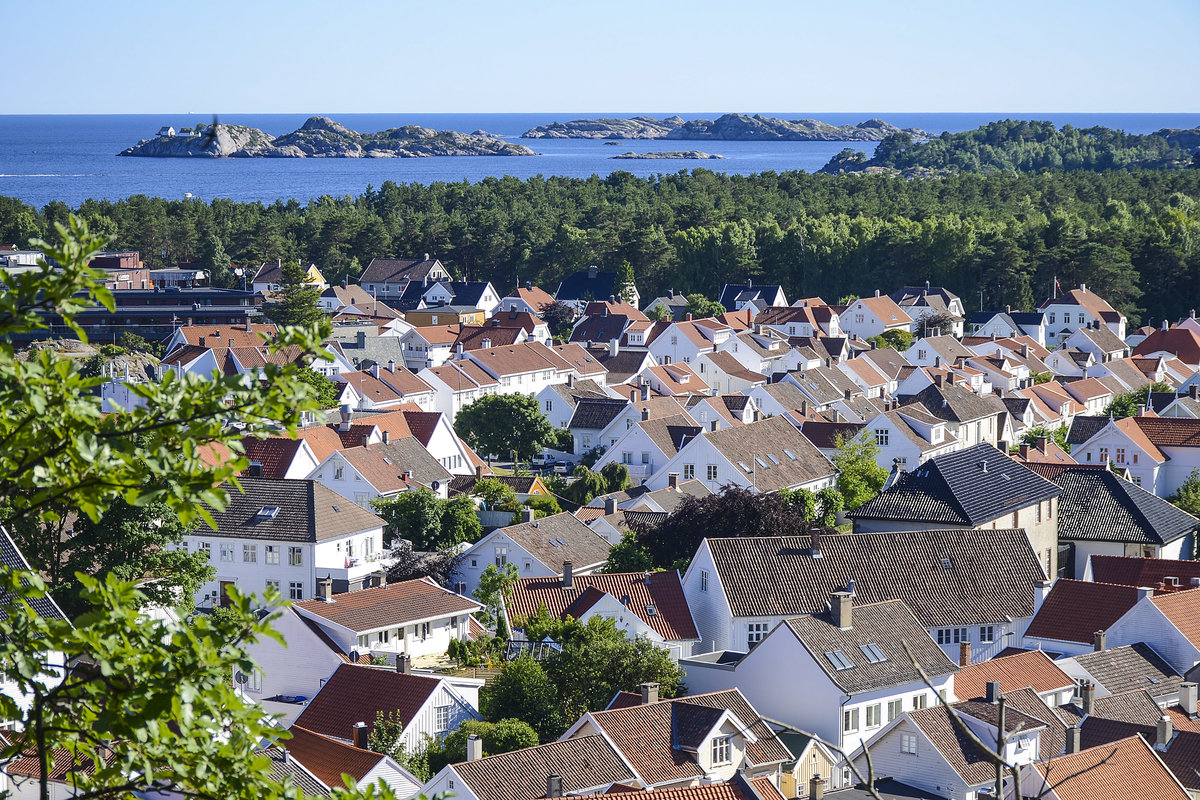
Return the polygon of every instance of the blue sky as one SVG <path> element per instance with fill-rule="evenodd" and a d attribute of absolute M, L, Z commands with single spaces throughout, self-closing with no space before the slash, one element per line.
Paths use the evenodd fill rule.
<path fill-rule="evenodd" d="M 505 3 L 444 0 L 357 2 L 182 0 L 171 2 L 0 0 L 0 29 L 7 32 L 0 75 L 0 113 L 321 112 L 695 112 L 699 111 L 918 112 L 1199 112 L 1195 57 L 1200 50 L 1199 0 L 1088 1 L 962 0 L 823 2 L 756 0 L 669 2 L 610 0 Z"/>

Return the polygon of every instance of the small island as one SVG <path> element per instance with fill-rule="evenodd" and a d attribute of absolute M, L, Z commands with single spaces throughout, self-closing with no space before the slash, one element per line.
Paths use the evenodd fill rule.
<path fill-rule="evenodd" d="M 418 126 L 405 126 L 372 133 L 355 132 L 327 117 L 315 116 L 308 119 L 300 129 L 275 138 L 259 129 L 214 122 L 214 129 L 203 125 L 177 132 L 171 127 L 161 128 L 154 139 L 146 139 L 118 154 L 122 156 L 148 157 L 255 158 L 412 158 L 442 156 L 531 156 L 537 154 L 526 146 L 503 141 L 491 135 L 480 132 L 469 134 L 453 131 L 438 131 Z"/>
<path fill-rule="evenodd" d="M 700 151 L 690 150 L 688 151 L 653 152 L 644 153 L 628 152 L 608 157 L 612 159 L 689 159 L 693 160 L 702 159 L 724 159 L 724 155 L 707 153 Z"/>
<path fill-rule="evenodd" d="M 915 140 L 927 140 L 933 138 L 929 132 L 913 128 L 901 128 L 879 119 L 872 119 L 853 125 L 837 126 L 811 119 L 786 120 L 758 115 L 726 114 L 715 120 L 684 120 L 676 115 L 659 120 L 649 117 L 583 119 L 535 127 L 522 134 L 522 138 L 656 139 L 685 140 L 772 141 L 880 141 L 893 133 L 904 132 Z"/>

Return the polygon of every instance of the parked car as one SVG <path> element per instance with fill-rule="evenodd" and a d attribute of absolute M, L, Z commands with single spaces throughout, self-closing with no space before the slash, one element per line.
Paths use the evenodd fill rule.
<path fill-rule="evenodd" d="M 531 464 L 533 467 L 544 468 L 553 466 L 554 462 L 553 456 L 544 452 L 534 455 L 531 460 Z"/>

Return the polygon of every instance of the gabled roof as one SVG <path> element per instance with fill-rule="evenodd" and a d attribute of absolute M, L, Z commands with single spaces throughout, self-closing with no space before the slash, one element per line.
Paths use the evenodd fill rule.
<path fill-rule="evenodd" d="M 240 479 L 242 491 L 227 485 L 228 505 L 224 510 L 209 509 L 217 526 L 217 531 L 201 534 L 227 538 L 305 542 L 317 542 L 384 527 L 385 521 L 313 480 L 276 480 L 264 478 L 245 477 Z"/>
<path fill-rule="evenodd" d="M 1193 329 L 1176 327 L 1168 330 L 1156 330 L 1134 348 L 1133 355 L 1138 356 L 1144 356 L 1159 352 L 1168 352 L 1174 354 L 1185 364 L 1194 365 L 1200 364 L 1200 336 Z"/>
<path fill-rule="evenodd" d="M 1033 766 L 1053 789 L 1054 795 L 1060 800 L 1095 800 L 1099 798 L 1121 798 L 1125 800 L 1186 800 L 1191 797 L 1179 784 L 1145 741 L 1135 735 L 1114 743 L 1082 750 L 1078 753 L 1059 756 L 1046 763 L 1037 763 Z"/>
<path fill-rule="evenodd" d="M 389 283 L 405 281 L 420 281 L 428 276 L 437 268 L 444 268 L 437 259 L 396 259 L 374 258 L 360 276 L 359 280 L 360 284 L 365 282 L 378 283 Z"/>
<path fill-rule="evenodd" d="M 859 302 L 887 326 L 906 324 L 913 322 L 912 317 L 901 308 L 896 302 L 886 295 L 872 297 L 864 297 L 854 302 Z"/>
<path fill-rule="evenodd" d="M 529 522 L 525 522 L 501 528 L 497 531 L 503 533 L 556 573 L 561 572 L 563 561 L 572 560 L 574 568 L 579 570 L 599 564 L 607 560 L 611 544 L 570 513 L 563 512 Z"/>
<path fill-rule="evenodd" d="M 364 722 L 372 730 L 378 714 L 395 714 L 403 725 L 407 726 L 441 683 L 442 679 L 353 664 L 340 664 L 300 713 L 294 724 L 316 733 L 352 742 L 354 723 Z"/>
<path fill-rule="evenodd" d="M 506 297 L 513 298 L 518 298 L 524 301 L 531 307 L 537 311 L 541 310 L 543 306 L 549 305 L 554 302 L 554 297 L 544 290 L 536 286 L 520 287 L 509 293 Z"/>
<path fill-rule="evenodd" d="M 719 351 L 702 354 L 702 357 L 707 359 L 722 372 L 731 377 L 753 384 L 765 384 L 768 380 L 766 376 L 760 373 L 750 370 L 740 362 L 729 351 Z"/>
<path fill-rule="evenodd" d="M 955 678 L 954 691 L 956 696 L 962 699 L 971 699 L 985 696 L 987 682 L 998 681 L 1000 693 L 1005 693 L 1027 687 L 1040 694 L 1072 687 L 1074 683 L 1073 679 L 1059 668 L 1044 652 L 1034 650 L 977 663 L 961 667 Z"/>
<path fill-rule="evenodd" d="M 3 525 L 0 525 L 0 563 L 9 570 L 26 571 L 32 571 L 31 567 Z M 50 595 L 26 599 L 30 606 L 38 615 L 45 619 L 58 620 L 66 619 L 64 615 Z M 0 592 L 0 606 L 7 605 L 11 600 L 7 592 Z"/>
<path fill-rule="evenodd" d="M 1041 311 L 1053 305 L 1069 305 L 1082 307 L 1097 319 L 1107 319 L 1104 314 L 1116 314 L 1115 309 L 1098 295 L 1086 289 L 1079 288 L 1069 290 L 1058 297 L 1047 299 L 1037 307 Z"/>
<path fill-rule="evenodd" d="M 842 629 L 825 613 L 793 617 L 782 623 L 808 651 L 813 660 L 841 690 L 849 694 L 861 693 L 920 680 L 920 672 L 913 666 L 909 652 L 930 679 L 958 672 L 958 667 L 932 639 L 907 606 L 900 599 L 852 606 L 852 628 Z M 839 669 L 828 653 L 840 653 L 852 667 Z M 872 660 L 862 648 L 874 645 L 884 658 Z"/>
<path fill-rule="evenodd" d="M 903 600 L 924 627 L 982 624 L 1033 615 L 1033 583 L 1045 577 L 1023 529 L 974 530 L 938 529 L 922 531 L 877 533 L 856 533 L 820 537 L 821 558 L 812 558 L 810 537 L 754 537 L 706 539 L 733 616 L 785 616 L 819 613 L 826 609 L 831 592 L 845 589 L 848 578 L 855 581 L 856 598 L 865 604 L 894 599 Z"/>
<path fill-rule="evenodd" d="M 557 774 L 561 777 L 563 797 L 607 787 L 614 783 L 635 781 L 636 777 L 615 750 L 602 736 L 592 734 L 450 765 L 478 800 L 541 800 L 546 794 L 548 774 Z"/>
<path fill-rule="evenodd" d="M 630 323 L 630 318 L 622 314 L 598 315 L 585 317 L 573 328 L 570 337 L 570 342 L 598 342 L 607 343 L 615 339 L 620 340 Z"/>
<path fill-rule="evenodd" d="M 790 760 L 790 754 L 771 729 L 737 689 L 721 691 L 590 713 L 591 720 L 613 743 L 616 748 L 630 763 L 644 782 L 651 785 L 702 777 L 704 772 L 696 762 L 696 757 L 676 747 L 679 733 L 694 732 L 697 720 L 716 722 L 713 712 L 729 711 L 756 740 L 746 745 L 746 760 L 752 767 Z"/>
<path fill-rule="evenodd" d="M 588 376 L 594 379 L 603 378 L 607 373 L 607 369 L 584 347 L 577 343 L 570 342 L 551 346 L 550 351 L 555 354 L 578 373 L 581 377 Z"/>
<path fill-rule="evenodd" d="M 255 751 L 255 755 L 269 759 L 269 775 L 276 781 L 290 780 L 292 784 L 299 789 L 304 798 L 322 798 L 330 796 L 330 789 L 297 759 L 292 758 L 287 745 L 291 742 L 280 742 Z M 20 774 L 12 768 L 20 766 L 15 763 L 5 768 L 11 774 Z M 334 785 L 343 786 L 340 780 Z"/>
<path fill-rule="evenodd" d="M 252 463 L 261 464 L 263 477 L 277 479 L 283 478 L 290 467 L 298 451 L 304 442 L 301 438 L 294 439 L 284 436 L 273 436 L 261 439 L 248 435 L 241 440 L 245 457 Z M 246 475 L 248 471 L 240 474 Z"/>
<path fill-rule="evenodd" d="M 866 427 L 863 423 L 839 422 L 830 422 L 806 420 L 800 426 L 801 433 L 819 449 L 836 449 L 838 438 L 851 439 Z"/>
<path fill-rule="evenodd" d="M 453 476 L 416 438 L 408 437 L 391 441 L 387 443 L 377 442 L 367 446 L 347 447 L 341 451 L 341 457 L 348 463 L 381 494 L 389 494 L 415 488 L 419 486 L 431 486 L 433 482 L 448 483 Z M 406 481 L 404 472 L 410 472 L 411 476 Z"/>
<path fill-rule="evenodd" d="M 1039 737 L 1039 758 L 1046 759 L 1054 757 L 1062 753 L 1066 745 L 1066 724 L 1055 712 L 1055 710 L 1046 704 L 1032 686 L 1003 692 L 1007 706 L 1042 723 L 1045 727 Z M 956 690 L 958 678 L 956 675 Z"/>
<path fill-rule="evenodd" d="M 914 399 L 922 404 L 935 416 L 948 421 L 960 423 L 978 420 L 1007 412 L 1003 402 L 994 394 L 981 395 L 962 383 L 957 381 L 951 385 L 944 384 L 940 386 L 932 384 L 917 394 Z"/>
<path fill-rule="evenodd" d="M 1031 637 L 1090 644 L 1096 632 L 1106 630 L 1132 607 L 1139 598 L 1138 588 L 1131 586 L 1122 586 L 1060 578 L 1054 585 L 1024 634 Z"/>
<path fill-rule="evenodd" d="M 768 776 L 749 778 L 737 773 L 726 783 L 706 783 L 688 786 L 672 786 L 653 789 L 653 800 L 783 800 L 783 795 Z M 631 794 L 630 800 L 643 800 L 650 797 L 650 791 L 619 783 L 614 785 L 604 794 Z"/>
<path fill-rule="evenodd" d="M 1117 695 L 1140 690 L 1145 690 L 1155 697 L 1175 693 L 1185 679 L 1181 676 L 1147 644 L 1139 642 L 1134 644 L 1097 652 L 1084 653 L 1074 657 L 1075 662 L 1090 674 L 1111 694 Z"/>
<path fill-rule="evenodd" d="M 579 400 L 575 407 L 574 412 L 567 426 L 569 429 L 602 430 L 610 424 L 623 412 L 630 407 L 630 402 L 622 398 L 603 397 L 605 398 L 584 398 Z"/>
<path fill-rule="evenodd" d="M 1108 470 L 1069 468 L 1060 472 L 1053 480 L 1062 488 L 1058 512 L 1058 531 L 1060 539 L 1126 542 L 1162 545 L 1175 541 L 1200 527 L 1199 520 L 1175 506 Z"/>
<path fill-rule="evenodd" d="M 835 473 L 832 462 L 793 425 L 785 417 L 771 417 L 751 424 L 731 427 L 718 431 L 708 431 L 700 434 L 731 464 L 739 468 L 744 479 L 753 481 L 753 485 L 761 492 L 769 492 L 817 480 Z"/>
<path fill-rule="evenodd" d="M 1155 587 L 1162 585 L 1167 577 L 1178 577 L 1180 585 L 1186 587 L 1191 586 L 1193 578 L 1200 579 L 1200 561 L 1125 557 L 1096 554 L 1091 555 L 1091 574 L 1094 581 L 1138 587 L 1144 586 Z"/>
<path fill-rule="evenodd" d="M 995 767 L 978 748 L 973 741 L 961 733 L 955 725 L 950 710 L 939 703 L 931 707 L 908 711 L 908 721 L 919 729 L 958 776 L 969 786 L 979 785 L 995 778 Z"/>
<path fill-rule="evenodd" d="M 1192 645 L 1200 648 L 1200 589 L 1191 589 L 1153 597 L 1152 601 L 1158 609 L 1184 636 Z"/>
<path fill-rule="evenodd" d="M 895 484 L 849 514 L 853 519 L 877 519 L 978 526 L 1024 507 L 1058 496 L 1062 491 L 1059 487 L 1008 457 L 987 443 L 981 443 L 963 450 L 934 457 L 902 476 Z"/>
<path fill-rule="evenodd" d="M 586 590 L 593 589 L 608 594 L 620 601 L 629 598 L 627 608 L 644 623 L 667 640 L 675 641 L 699 639 L 677 570 L 649 573 L 611 573 L 574 576 L 572 588 L 563 587 L 561 578 L 521 578 L 514 584 L 511 595 L 506 598 L 506 606 L 512 619 L 534 615 L 543 604 L 552 617 L 576 616 L 573 608 Z"/>
<path fill-rule="evenodd" d="M 605 299 L 616 294 L 617 272 L 584 269 L 576 272 L 565 278 L 560 284 L 555 295 L 557 300 L 584 300 Z"/>
<path fill-rule="evenodd" d="M 398 627 L 420 621 L 475 612 L 482 608 L 478 602 L 441 588 L 427 578 L 423 578 L 333 595 L 332 602 L 315 599 L 294 603 L 298 609 L 358 633 L 389 627 Z"/>
<path fill-rule="evenodd" d="M 234 326 L 230 325 L 207 325 L 181 326 L 175 330 L 188 345 L 199 346 L 201 337 L 205 340 L 205 347 L 227 347 L 231 338 L 235 347 L 254 347 L 263 345 L 265 341 L 273 339 L 277 332 L 277 326 L 272 323 L 257 324 L 251 323 L 248 331 L 245 325 Z"/>
<path fill-rule="evenodd" d="M 505 327 L 489 325 L 463 325 L 454 344 L 462 346 L 464 350 L 473 350 L 487 347 L 511 345 L 524 340 L 524 332 L 522 328 L 516 327 Z"/>
<path fill-rule="evenodd" d="M 297 760 L 328 787 L 343 787 L 342 774 L 349 774 L 357 782 L 362 780 L 377 766 L 384 756 L 373 751 L 360 749 L 350 744 L 319 734 L 294 724 L 289 730 L 292 737 L 282 743 L 289 755 Z"/>

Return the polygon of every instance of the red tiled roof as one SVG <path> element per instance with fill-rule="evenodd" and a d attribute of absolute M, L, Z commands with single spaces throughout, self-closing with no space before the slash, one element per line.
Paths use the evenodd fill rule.
<path fill-rule="evenodd" d="M 1137 587 L 1157 587 L 1163 584 L 1166 577 L 1177 577 L 1181 586 L 1190 587 L 1193 578 L 1200 578 L 1200 561 L 1192 560 L 1152 559 L 1095 554 L 1091 556 L 1092 577 L 1093 581 Z"/>
<path fill-rule="evenodd" d="M 403 415 L 407 427 L 415 438 L 427 447 L 441 417 L 441 412 L 428 412 L 422 411 L 418 412 L 406 411 Z"/>
<path fill-rule="evenodd" d="M 1038 612 L 1031 621 L 1026 631 L 1025 636 L 1089 644 L 1097 631 L 1106 630 L 1136 603 L 1139 597 L 1137 587 L 1082 581 L 1063 578 L 1057 580 Z"/>
<path fill-rule="evenodd" d="M 208 325 L 182 326 L 177 329 L 188 345 L 200 345 L 200 339 L 204 338 L 206 347 L 228 347 L 231 338 L 235 347 L 255 347 L 264 344 L 264 336 L 268 339 L 274 338 L 278 328 L 273 324 L 251 324 L 248 332 L 245 325 L 234 326 L 226 325 Z"/>
<path fill-rule="evenodd" d="M 599 735 L 578 737 L 454 764 L 453 768 L 478 800 L 538 800 L 545 797 L 547 775 L 560 774 L 564 797 L 620 782 L 629 782 L 637 778 L 614 749 Z"/>
<path fill-rule="evenodd" d="M 339 435 L 336 426 L 317 426 L 299 429 L 298 436 L 308 443 L 318 461 L 323 462 L 329 455 L 342 449 L 346 446 Z M 361 438 L 353 444 L 361 444 Z"/>
<path fill-rule="evenodd" d="M 319 640 L 338 656 L 343 662 L 371 665 L 371 654 L 366 651 L 361 652 L 355 651 L 358 655 L 357 661 L 353 661 L 347 653 L 343 652 L 341 648 L 318 624 L 315 620 L 304 615 L 295 612 L 294 608 L 289 610 L 308 628 L 317 636 Z"/>
<path fill-rule="evenodd" d="M 1193 646 L 1200 647 L 1200 588 L 1156 596 L 1152 599 L 1153 603 L 1184 636 Z"/>
<path fill-rule="evenodd" d="M 307 769 L 328 787 L 339 787 L 343 785 L 342 774 L 349 774 L 357 782 L 365 778 L 384 756 L 379 753 L 360 749 L 351 745 L 311 731 L 298 725 L 293 725 L 289 730 L 293 738 L 281 742 L 282 746 Z"/>
<path fill-rule="evenodd" d="M 1002 693 L 1030 687 L 1040 694 L 1072 686 L 1074 680 L 1064 672 L 1042 651 L 1030 651 L 961 667 L 954 679 L 954 692 L 957 697 L 964 700 L 985 696 L 988 681 L 998 681 Z"/>
<path fill-rule="evenodd" d="M 512 618 L 526 617 L 536 613 L 544 604 L 552 617 L 581 614 L 582 610 L 576 605 L 586 591 L 593 590 L 611 595 L 619 601 L 628 595 L 630 611 L 668 641 L 700 639 L 676 570 L 649 573 L 647 586 L 645 574 L 640 572 L 579 575 L 573 577 L 573 589 L 564 589 L 560 578 L 522 578 L 515 583 L 506 604 Z M 653 606 L 656 614 L 650 615 L 647 606 Z"/>
<path fill-rule="evenodd" d="M 1161 417 L 1142 416 L 1127 419 L 1134 421 L 1148 440 L 1159 446 L 1171 446 L 1200 447 L 1200 419 L 1169 417 Z"/>
<path fill-rule="evenodd" d="M 428 579 L 424 578 L 333 595 L 333 603 L 317 599 L 297 602 L 293 605 L 304 612 L 320 617 L 357 633 L 385 627 L 396 627 L 431 618 L 471 613 L 482 607 L 475 601 L 441 588 Z"/>
<path fill-rule="evenodd" d="M 657 800 L 782 800 L 782 796 L 768 776 L 746 779 L 736 776 L 728 782 L 687 786 L 664 787 L 650 791 L 622 784 L 615 784 L 605 794 L 636 792 L 648 799 Z"/>
<path fill-rule="evenodd" d="M 1053 794 L 1060 800 L 1096 800 L 1100 798 L 1120 798 L 1124 800 L 1187 800 L 1191 797 L 1179 784 L 1146 743 L 1136 735 L 1110 744 L 1103 745 L 1053 759 L 1047 763 L 1036 764 L 1036 768 L 1053 788 Z"/>
<path fill-rule="evenodd" d="M 354 723 L 362 721 L 371 729 L 379 713 L 394 714 L 406 727 L 441 683 L 441 679 L 397 672 L 393 670 L 342 663 L 295 720 L 295 724 L 317 733 L 346 740 L 352 740 Z"/>
<path fill-rule="evenodd" d="M 1151 334 L 1134 348 L 1133 355 L 1138 356 L 1145 356 L 1162 351 L 1168 352 L 1178 356 L 1180 360 L 1187 364 L 1194 365 L 1200 364 L 1200 335 L 1189 328 L 1181 328 L 1177 327 L 1165 331 L 1157 330 Z"/>
<path fill-rule="evenodd" d="M 249 461 L 261 464 L 263 477 L 280 479 L 284 478 L 302 444 L 302 440 L 285 437 L 270 437 L 263 439 L 252 437 L 244 437 L 241 441 L 246 457 Z"/>

